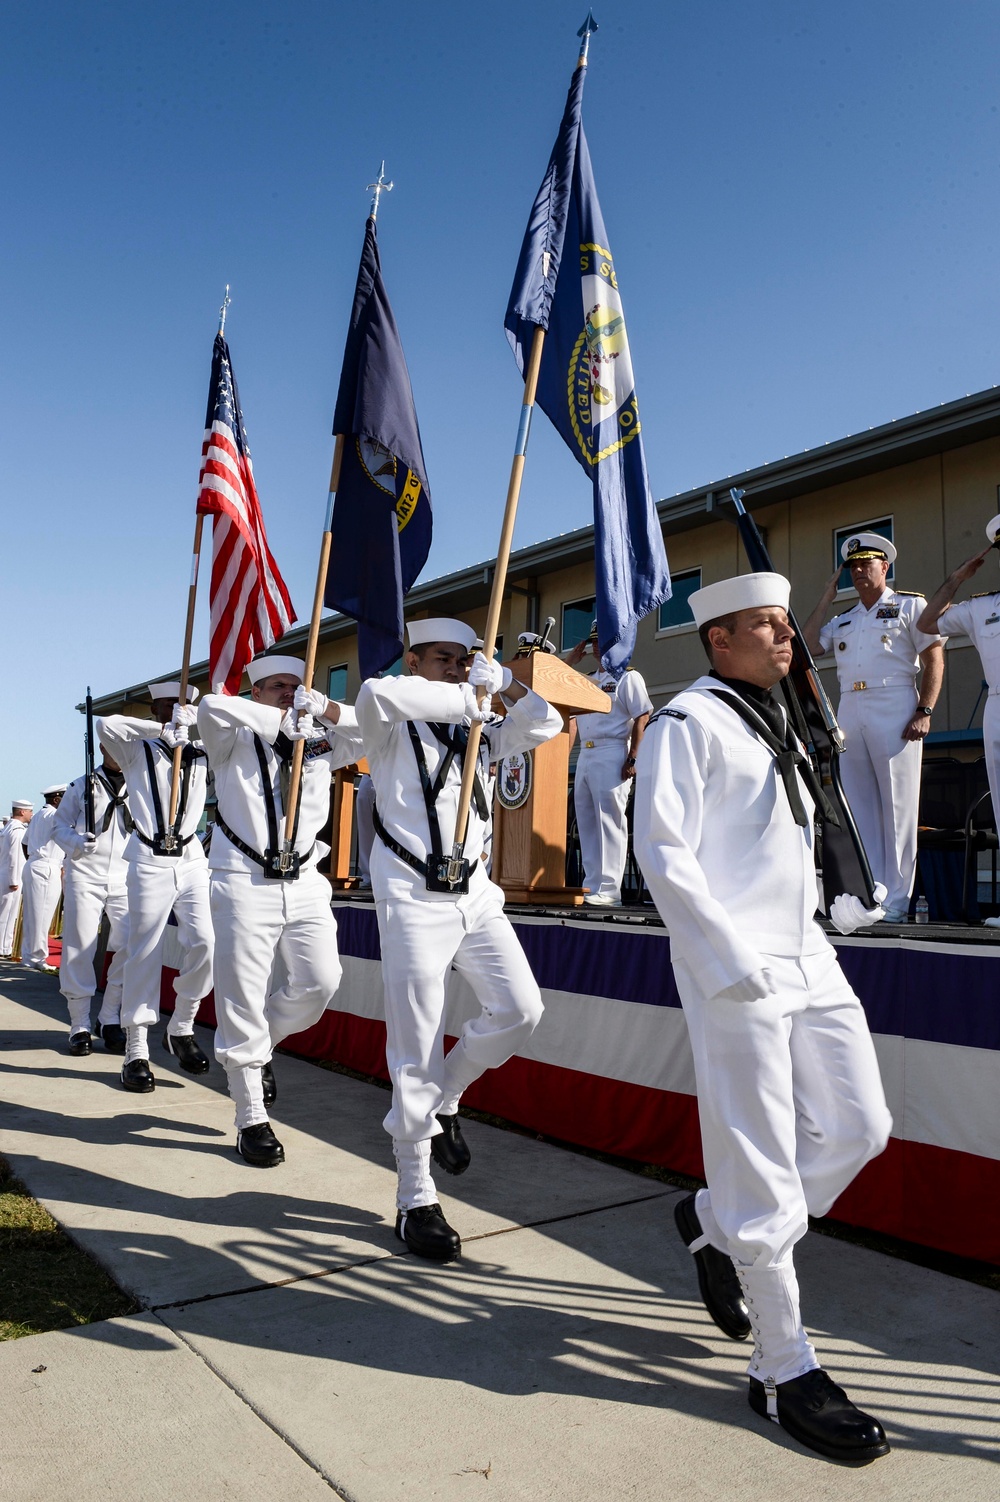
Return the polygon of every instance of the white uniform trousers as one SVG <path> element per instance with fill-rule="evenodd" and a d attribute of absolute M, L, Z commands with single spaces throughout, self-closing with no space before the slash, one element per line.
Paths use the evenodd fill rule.
<path fill-rule="evenodd" d="M 852 810 L 876 881 L 884 884 L 887 890 L 884 909 L 907 909 L 916 873 L 918 813 L 923 743 L 902 740 L 902 732 L 918 707 L 916 688 L 905 684 L 841 694 L 838 715 L 847 746 L 840 760 L 844 790 Z"/>
<path fill-rule="evenodd" d="M 371 853 L 375 837 L 373 814 L 375 803 L 374 785 L 369 774 L 363 774 L 356 793 L 354 809 L 357 831 L 357 853 L 358 873 L 363 884 L 370 885 L 371 879 L 370 869 Z"/>
<path fill-rule="evenodd" d="M 1000 830 L 1000 695 L 991 692 L 986 701 L 983 720 L 984 750 L 993 810 L 998 830 Z"/>
<path fill-rule="evenodd" d="M 732 1257 L 754 1297 L 753 1322 L 756 1343 L 750 1373 L 786 1381 L 817 1364 L 801 1327 L 792 1259 L 793 1246 L 807 1231 L 808 1215 L 823 1216 L 866 1163 L 884 1150 L 892 1125 L 864 1012 L 842 973 L 833 947 L 803 957 L 761 956 L 777 985 L 776 995 L 750 1004 L 703 997 L 691 972 L 678 960 L 673 967 L 691 1039 L 708 1191 L 699 1191 L 696 1210 L 708 1242 Z"/>
<path fill-rule="evenodd" d="M 22 899 L 22 890 L 19 885 L 15 891 L 0 893 L 0 956 L 9 957 L 12 949 L 17 917 Z"/>
<path fill-rule="evenodd" d="M 174 912 L 183 953 L 181 969 L 174 983 L 176 1006 L 170 1030 L 190 1033 L 199 1002 L 212 988 L 213 935 L 208 888 L 208 869 L 205 862 L 164 859 L 156 862 L 129 862 L 127 876 L 129 914 L 129 940 L 124 964 L 121 1026 L 154 1026 L 159 1017 L 163 941 L 170 913 Z"/>
<path fill-rule="evenodd" d="M 581 749 L 574 780 L 574 806 L 579 834 L 584 884 L 591 894 L 607 898 L 616 903 L 621 900 L 621 885 L 627 858 L 627 820 L 626 813 L 631 781 L 622 779 L 621 770 L 626 754 L 624 741 L 598 742 L 594 747 Z"/>
<path fill-rule="evenodd" d="M 91 1001 L 96 989 L 94 962 L 102 914 L 107 913 L 110 927 L 108 949 L 112 954 L 99 1019 L 100 1024 L 118 1023 L 120 1019 L 123 974 L 128 935 L 128 901 L 124 888 L 109 889 L 100 879 L 83 875 L 68 861 L 64 884 L 62 951 L 60 970 L 60 990 L 67 1001 L 71 1030 L 90 1030 Z"/>
<path fill-rule="evenodd" d="M 449 1113 L 455 1110 L 462 1091 L 488 1069 L 500 1066 L 523 1045 L 539 1022 L 543 1009 L 539 988 L 503 908 L 503 894 L 478 867 L 472 873 L 469 894 L 459 899 L 390 898 L 376 903 L 380 934 L 387 1031 L 387 1063 L 393 1087 L 392 1107 L 382 1124 L 395 1140 L 414 1142 L 428 1139 L 442 1130 L 435 1118 L 445 1104 Z M 481 1005 L 481 1014 L 465 1024 L 454 1048 L 444 1057 L 446 979 L 451 965 L 467 980 Z"/>
<path fill-rule="evenodd" d="M 338 988 L 342 975 L 329 883 L 314 869 L 304 871 L 296 882 L 271 881 L 262 874 L 222 870 L 211 871 L 211 908 L 216 936 L 215 961 L 216 1057 L 228 1071 L 267 1064 L 279 1042 L 316 1024 Z M 284 982 L 272 989 L 276 956 L 284 972 Z"/>
<path fill-rule="evenodd" d="M 22 929 L 21 958 L 23 963 L 36 965 L 48 963 L 49 954 L 48 933 L 58 904 L 61 888 L 61 866 L 45 856 L 33 856 L 26 862 L 22 878 L 24 907 Z"/>

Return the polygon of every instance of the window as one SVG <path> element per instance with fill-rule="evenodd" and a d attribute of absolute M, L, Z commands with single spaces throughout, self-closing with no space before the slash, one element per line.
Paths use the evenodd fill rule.
<path fill-rule="evenodd" d="M 860 532 L 872 532 L 884 537 L 889 541 L 893 541 L 893 517 L 883 517 L 879 519 L 864 521 L 848 527 L 837 529 L 834 534 L 834 566 L 841 562 L 841 548 L 845 541 L 854 534 Z M 844 565 L 838 583 L 838 592 L 853 590 L 849 569 Z M 887 575 L 887 582 L 891 583 L 894 578 L 894 565 L 890 564 Z"/>
<path fill-rule="evenodd" d="M 592 624 L 595 617 L 596 597 L 565 603 L 562 608 L 561 650 L 565 650 L 589 638 Z"/>
<path fill-rule="evenodd" d="M 696 568 L 671 575 L 672 594 L 670 599 L 659 606 L 658 623 L 658 631 L 664 631 L 693 625 L 693 617 L 689 604 L 690 596 L 701 588 L 701 568 Z"/>
<path fill-rule="evenodd" d="M 347 692 L 348 674 L 347 664 L 330 667 L 328 676 L 327 695 L 328 699 L 336 701 L 345 701 Z"/>
<path fill-rule="evenodd" d="M 379 676 L 382 678 L 396 677 L 401 675 L 403 667 L 403 658 L 401 655 L 394 663 L 384 670 Z"/>

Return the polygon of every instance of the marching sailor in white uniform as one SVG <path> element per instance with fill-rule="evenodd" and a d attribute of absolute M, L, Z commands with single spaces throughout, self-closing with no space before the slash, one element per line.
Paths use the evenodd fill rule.
<path fill-rule="evenodd" d="M 214 989 L 217 1024 L 215 1050 L 236 1108 L 237 1149 L 252 1166 L 271 1167 L 283 1161 L 284 1152 L 269 1123 L 267 1108 L 278 1095 L 271 1064 L 273 1049 L 285 1038 L 315 1025 L 338 988 L 342 974 L 329 884 L 316 868 L 325 847 L 316 842 L 329 816 L 332 772 L 357 760 L 362 753 L 353 710 L 302 686 L 303 661 L 273 654 L 250 663 L 251 700 L 212 694 L 201 700 L 197 725 L 214 777 L 218 806 L 209 857 L 211 904 L 215 932 Z M 306 740 L 294 837 L 294 860 L 282 862 L 288 775 L 295 740 Z M 271 974 L 277 957 L 281 967 L 280 981 Z"/>
<path fill-rule="evenodd" d="M 591 681 L 612 698 L 608 714 L 582 714 L 575 716 L 575 733 L 579 740 L 579 754 L 574 777 L 574 803 L 583 869 L 584 903 L 593 906 L 616 906 L 621 904 L 621 886 L 627 859 L 627 806 L 635 771 L 636 756 L 652 707 L 642 676 L 631 667 L 617 680 L 598 663 Z M 577 667 L 589 646 L 597 657 L 597 624 L 595 620 L 588 641 L 579 643 L 567 656 L 568 663 Z"/>
<path fill-rule="evenodd" d="M 860 599 L 854 607 L 820 625 L 836 594 L 841 570 L 833 575 L 802 632 L 814 656 L 834 655 L 840 686 L 838 716 L 847 746 L 840 763 L 844 788 L 876 881 L 886 886 L 885 917 L 888 922 L 906 922 L 916 872 L 918 811 L 923 744 L 943 680 L 944 661 L 941 637 L 922 632 L 916 624 L 927 604 L 923 596 L 887 587 L 887 570 L 897 557 L 895 546 L 879 534 L 863 532 L 848 537 L 840 550 Z"/>
<path fill-rule="evenodd" d="M 954 570 L 931 597 L 918 622 L 919 629 L 926 633 L 938 633 L 945 638 L 965 636 L 970 638 L 979 654 L 988 689 L 983 718 L 984 751 L 994 815 L 1000 829 L 1000 586 L 956 604 L 952 603 L 960 587 L 980 570 L 989 552 L 1000 545 L 1000 514 L 988 523 L 986 530 L 989 546 Z M 987 926 L 1000 927 L 1000 919 L 985 919 Z"/>
<path fill-rule="evenodd" d="M 456 1116 L 462 1092 L 487 1069 L 499 1066 L 523 1045 L 541 1018 L 540 991 L 503 908 L 503 891 L 489 880 L 481 858 L 492 819 L 485 792 L 491 762 L 544 743 L 562 730 L 562 716 L 537 695 L 512 679 L 510 671 L 477 652 L 469 668 L 476 633 L 459 619 L 425 619 L 409 624 L 408 677 L 367 680 L 358 695 L 356 711 L 376 793 L 371 874 L 380 934 L 387 1029 L 387 1062 L 393 1087 L 392 1105 L 383 1125 L 392 1137 L 398 1175 L 396 1232 L 416 1254 L 445 1262 L 460 1255 L 460 1238 L 444 1219 L 430 1172 L 430 1156 L 449 1174 L 464 1173 L 471 1159 Z M 469 864 L 467 891 L 451 889 L 442 875 L 453 847 L 467 725 L 476 718 L 484 724 L 464 852 Z M 483 1010 L 463 1027 L 457 1045 L 444 1057 L 445 981 L 452 966 L 469 982 Z M 502 697 L 509 712 L 500 723 L 476 706 L 476 685 Z"/>
<path fill-rule="evenodd" d="M 209 1060 L 194 1039 L 193 1026 L 199 1003 L 212 987 L 213 932 L 210 913 L 206 856 L 197 833 L 204 809 L 207 786 L 207 762 L 203 749 L 188 736 L 197 716 L 192 704 L 179 705 L 180 684 L 174 680 L 148 685 L 153 705 L 153 720 L 114 715 L 96 721 L 97 737 L 122 768 L 134 827 L 126 845 L 129 940 L 124 964 L 121 1021 L 128 1039 L 121 1077 L 125 1090 L 143 1094 L 156 1088 L 149 1064 L 148 1029 L 158 1023 L 163 943 L 169 916 L 174 913 L 183 959 L 174 985 L 175 1006 L 162 1043 L 188 1073 L 201 1074 L 209 1069 Z M 183 748 L 176 831 L 168 830 L 173 751 L 179 743 Z M 189 700 L 198 695 L 192 687 Z"/>
<path fill-rule="evenodd" d="M 120 1023 L 122 980 L 128 936 L 127 865 L 123 852 L 132 827 L 123 773 L 106 751 L 93 776 L 94 834 L 86 833 L 86 774 L 73 781 L 62 798 L 55 823 L 54 838 L 66 856 L 64 871 L 64 896 L 60 987 L 69 1011 L 69 1054 L 84 1057 L 92 1052 L 91 1006 L 96 987 L 94 963 L 102 917 L 107 914 L 109 925 L 108 948 L 112 956 L 95 1031 L 109 1053 L 125 1054 L 126 1038 Z"/>
<path fill-rule="evenodd" d="M 54 838 L 55 823 L 61 799 L 66 789 L 66 784 L 57 784 L 43 790 L 44 804 L 32 817 L 25 838 L 28 856 L 23 875 L 23 907 L 21 957 L 26 967 L 55 974 L 55 968 L 49 965 L 49 930 L 59 901 L 64 854 Z"/>
<path fill-rule="evenodd" d="M 11 819 L 0 830 L 0 959 L 11 959 L 16 922 L 22 899 L 22 879 L 26 856 L 24 848 L 26 829 L 32 817 L 33 803 L 27 800 L 13 800 Z"/>
<path fill-rule="evenodd" d="M 858 1410 L 820 1367 L 801 1322 L 792 1249 L 807 1230 L 807 1215 L 824 1215 L 865 1163 L 884 1149 L 891 1126 L 866 1018 L 814 916 L 817 901 L 811 805 L 815 777 L 771 692 L 791 665 L 788 580 L 773 573 L 753 573 L 708 586 L 691 596 L 691 607 L 714 668 L 652 716 L 638 759 L 635 820 L 636 857 L 670 936 L 672 965 L 691 1039 L 708 1188 L 679 1202 L 675 1212 L 681 1236 L 695 1256 L 702 1295 L 715 1322 L 734 1339 L 755 1338 L 749 1369 L 749 1405 L 825 1456 L 857 1462 L 875 1459 L 889 1450 L 879 1423 Z M 856 897 L 842 895 L 831 906 L 831 918 L 844 933 L 879 920 L 881 908 L 867 910 Z M 757 731 L 787 748 L 781 761 Z"/>

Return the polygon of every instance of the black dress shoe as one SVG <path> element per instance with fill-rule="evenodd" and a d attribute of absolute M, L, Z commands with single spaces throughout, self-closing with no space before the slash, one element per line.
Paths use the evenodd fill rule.
<path fill-rule="evenodd" d="M 121 1082 L 126 1090 L 135 1093 L 147 1093 L 153 1091 L 155 1087 L 155 1078 L 151 1072 L 147 1059 L 137 1059 L 125 1064 L 121 1071 Z"/>
<path fill-rule="evenodd" d="M 448 1174 L 455 1176 L 465 1173 L 471 1162 L 471 1153 L 462 1134 L 458 1114 L 442 1115 L 435 1117 L 442 1128 L 442 1133 L 431 1138 L 431 1153 L 434 1160 Z"/>
<path fill-rule="evenodd" d="M 797 1378 L 778 1384 L 749 1378 L 749 1404 L 758 1415 L 770 1418 L 803 1445 L 830 1459 L 856 1464 L 866 1464 L 889 1453 L 890 1448 L 881 1425 L 876 1419 L 857 1408 L 823 1369 L 814 1369 Z"/>
<path fill-rule="evenodd" d="M 261 1067 L 261 1080 L 264 1106 L 270 1106 L 277 1100 L 277 1087 L 271 1064 L 267 1063 Z"/>
<path fill-rule="evenodd" d="M 446 1262 L 459 1258 L 461 1254 L 461 1243 L 459 1235 L 447 1224 L 439 1203 L 397 1212 L 395 1234 L 417 1255 L 433 1261 Z"/>
<path fill-rule="evenodd" d="M 741 1341 L 749 1338 L 751 1331 L 749 1316 L 742 1289 L 731 1258 L 707 1243 L 692 1254 L 696 1264 L 700 1294 L 706 1308 L 716 1325 L 730 1338 Z M 703 1235 L 695 1206 L 695 1195 L 691 1194 L 676 1204 L 674 1213 L 677 1226 L 685 1245 L 689 1246 Z"/>
<path fill-rule="evenodd" d="M 124 1055 L 126 1051 L 126 1035 L 124 1029 L 118 1024 L 102 1024 L 98 1022 L 96 1026 L 96 1034 L 103 1044 L 106 1051 L 111 1054 Z"/>
<path fill-rule="evenodd" d="M 185 1071 L 193 1075 L 201 1075 L 209 1071 L 210 1062 L 192 1035 L 171 1035 L 165 1030 L 162 1040 L 162 1047 L 174 1056 Z"/>
<path fill-rule="evenodd" d="M 274 1134 L 268 1121 L 237 1130 L 237 1139 L 236 1148 L 245 1161 L 253 1166 L 266 1167 L 276 1166 L 284 1161 L 285 1156 L 283 1147 Z"/>
<path fill-rule="evenodd" d="M 92 1040 L 90 1032 L 85 1030 L 80 1030 L 70 1036 L 68 1044 L 68 1051 L 70 1055 L 77 1057 L 86 1056 L 92 1054 Z"/>

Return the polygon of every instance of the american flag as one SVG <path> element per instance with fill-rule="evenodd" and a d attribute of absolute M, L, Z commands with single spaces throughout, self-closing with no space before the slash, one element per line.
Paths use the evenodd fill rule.
<path fill-rule="evenodd" d="M 246 663 L 281 637 L 296 619 L 287 590 L 268 547 L 229 350 L 222 334 L 215 338 L 197 511 L 213 515 L 213 559 L 210 593 L 210 678 L 214 691 L 237 695 Z"/>

